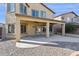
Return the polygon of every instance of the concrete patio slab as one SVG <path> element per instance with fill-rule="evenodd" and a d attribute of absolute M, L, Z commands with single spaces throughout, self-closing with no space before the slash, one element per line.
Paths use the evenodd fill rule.
<path fill-rule="evenodd" d="M 39 37 L 27 37 L 23 39 L 20 40 L 20 42 L 16 42 L 16 46 L 20 48 L 29 48 L 38 47 L 40 45 L 57 45 L 59 44 L 53 42 L 68 42 L 75 43 L 79 43 L 79 38 L 72 37 L 62 36 L 58 35 L 54 35 L 54 36 L 49 37 L 51 38 Z"/>
<path fill-rule="evenodd" d="M 49 39 L 50 41 L 54 41 L 63 42 L 74 42 L 75 44 L 75 42 L 79 43 L 79 38 L 77 37 L 71 37 L 67 36 L 69 37 L 65 36 L 55 35 L 50 38 Z"/>
<path fill-rule="evenodd" d="M 65 36 L 58 35 L 54 35 L 52 36 L 48 37 L 50 38 L 42 37 L 27 37 L 23 39 L 19 40 L 21 41 L 26 40 L 24 41 L 29 41 L 36 42 L 34 41 L 38 42 L 36 41 L 41 42 L 48 42 L 55 41 L 68 42 L 79 42 L 79 38 L 77 37 L 78 38 L 74 37 L 71 37 L 67 36 L 69 37 Z"/>
<path fill-rule="evenodd" d="M 76 51 L 79 51 L 79 43 L 75 42 L 77 43 L 67 42 L 53 42 L 51 43 L 55 43 L 59 45 L 52 44 L 54 45 L 41 45 L 37 47 L 31 48 L 17 48 L 15 45 L 15 40 L 7 40 L 9 41 L 4 41 L 0 42 L 0 56 L 69 56 Z"/>

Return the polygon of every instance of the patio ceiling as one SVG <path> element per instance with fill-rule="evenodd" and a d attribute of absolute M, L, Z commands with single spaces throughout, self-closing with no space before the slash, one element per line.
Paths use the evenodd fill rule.
<path fill-rule="evenodd" d="M 35 17 L 25 15 L 19 14 L 15 14 L 18 19 L 26 21 L 32 21 L 37 22 L 41 22 L 45 23 L 43 22 L 47 23 L 45 22 L 54 23 L 61 24 L 65 24 L 65 22 L 52 19 L 45 18 Z"/>

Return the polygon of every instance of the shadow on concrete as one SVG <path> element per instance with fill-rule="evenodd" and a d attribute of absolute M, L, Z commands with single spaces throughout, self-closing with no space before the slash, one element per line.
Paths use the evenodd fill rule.
<path fill-rule="evenodd" d="M 69 49 L 76 51 L 79 51 L 79 43 L 66 42 L 59 42 L 53 41 L 48 43 L 42 44 L 42 43 L 30 42 L 18 41 L 22 43 L 33 44 L 46 46 L 57 47 Z M 54 44 L 49 44 L 51 43 L 56 43 Z"/>
<path fill-rule="evenodd" d="M 59 45 L 54 45 L 52 46 L 57 47 L 69 49 L 76 51 L 79 51 L 79 43 L 75 42 L 77 43 L 71 42 L 62 42 L 52 41 L 52 43 L 55 43 Z"/>

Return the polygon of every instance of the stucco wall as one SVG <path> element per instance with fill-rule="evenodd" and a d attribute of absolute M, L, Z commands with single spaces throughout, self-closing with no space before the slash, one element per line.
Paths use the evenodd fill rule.
<path fill-rule="evenodd" d="M 9 38 L 7 37 L 11 38 L 9 37 L 14 38 L 15 38 L 16 34 L 17 33 L 8 33 L 8 24 L 16 24 L 16 20 L 20 20 L 20 22 L 26 21 L 24 22 L 26 22 L 27 25 L 28 23 L 27 27 L 27 33 L 23 34 L 21 34 L 21 37 L 29 35 L 35 35 L 36 33 L 35 32 L 35 28 L 34 27 L 39 25 L 40 24 L 41 25 L 47 22 L 54 23 L 60 23 L 61 25 L 61 22 L 51 21 L 43 19 L 42 21 L 42 19 L 38 19 L 29 17 L 25 17 L 21 16 L 23 17 L 17 17 L 17 19 L 14 13 L 19 13 L 20 15 L 20 9 L 19 11 L 20 7 L 18 3 L 16 3 L 15 5 L 16 9 L 15 7 L 15 12 L 13 13 L 7 13 L 6 16 L 7 16 L 6 21 L 6 37 Z M 32 14 L 31 10 L 34 9 L 41 11 L 41 10 L 46 11 L 47 15 L 46 16 L 47 18 L 51 18 L 54 17 L 50 15 L 53 13 L 46 8 L 40 4 L 35 3 L 37 4 L 34 4 L 30 3 L 32 4 L 29 3 L 27 4 L 31 6 L 29 7 L 27 7 L 27 15 L 30 15 L 31 17 L 31 12 Z M 37 22 L 38 22 L 38 24 L 34 23 Z M 17 25 L 19 26 L 18 23 Z M 25 5 L 25 4 L 24 3 L 24 5 Z M 28 21 L 29 21 L 30 22 L 28 22 Z M 42 23 L 41 24 L 41 22 L 42 22 Z M 18 26 L 18 28 L 19 28 L 19 27 Z"/>
<path fill-rule="evenodd" d="M 37 26 L 43 26 L 45 24 L 43 23 L 39 23 L 31 22 L 25 21 L 27 22 L 21 21 L 21 24 L 26 24 L 26 33 L 22 34 L 21 33 L 21 37 L 28 36 L 32 36 L 37 35 L 36 30 L 35 30 Z"/>
<path fill-rule="evenodd" d="M 41 4 L 37 3 L 29 3 L 27 4 L 31 7 L 27 7 L 28 6 L 24 4 L 26 6 L 27 8 L 27 15 L 30 15 L 30 17 L 32 13 L 32 9 L 34 9 L 40 11 L 46 11 L 46 18 L 51 18 L 52 20 L 53 14 L 53 13 L 43 6 Z M 16 6 L 16 13 L 20 13 L 20 4 L 17 3 Z M 39 15 L 40 17 L 40 14 Z"/>
<path fill-rule="evenodd" d="M 5 24 L 6 30 L 6 38 L 11 38 L 15 37 L 15 33 L 8 33 L 8 24 L 15 24 L 16 18 L 14 13 L 7 13 L 6 17 L 7 15 L 6 20 L 6 26 Z"/>

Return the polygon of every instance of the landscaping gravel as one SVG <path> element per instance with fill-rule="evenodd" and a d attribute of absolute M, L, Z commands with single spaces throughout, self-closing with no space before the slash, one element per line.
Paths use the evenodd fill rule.
<path fill-rule="evenodd" d="M 14 40 L 2 41 L 2 42 L 0 42 L 0 56 L 70 56 L 72 52 L 72 53 L 79 50 L 79 43 L 70 43 L 70 42 L 54 42 L 55 43 L 59 44 L 55 46 L 55 45 L 40 45 L 41 46 L 35 47 L 35 48 L 18 48 L 15 46 L 15 41 Z M 53 43 L 53 42 L 52 43 Z"/>

